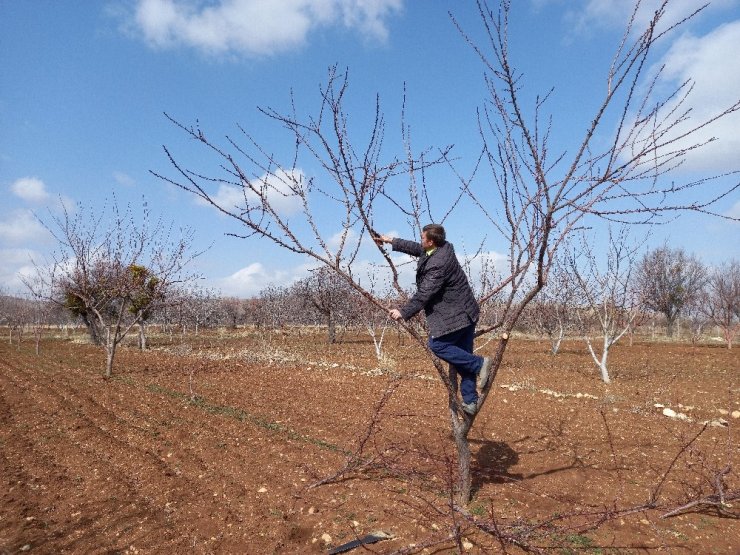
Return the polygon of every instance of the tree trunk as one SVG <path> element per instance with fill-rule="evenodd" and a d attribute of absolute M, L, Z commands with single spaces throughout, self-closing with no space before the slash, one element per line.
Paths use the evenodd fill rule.
<path fill-rule="evenodd" d="M 102 345 L 102 339 L 99 334 L 98 330 L 93 321 L 89 318 L 86 313 L 81 314 L 81 318 L 87 329 L 91 342 L 95 345 Z"/>
<path fill-rule="evenodd" d="M 107 349 L 106 369 L 105 372 L 105 377 L 109 379 L 112 375 L 112 372 L 114 356 L 114 347 Z"/>
<path fill-rule="evenodd" d="M 473 422 L 473 418 L 459 416 L 457 408 L 458 404 L 458 375 L 454 366 L 449 365 L 448 372 L 450 386 L 448 400 L 451 429 L 457 452 L 458 473 L 454 496 L 455 502 L 461 506 L 465 506 L 470 502 L 472 495 L 472 482 L 470 470 L 471 456 L 468 434 Z"/>
<path fill-rule="evenodd" d="M 601 360 L 599 363 L 599 367 L 601 375 L 603 382 L 609 384 L 610 382 L 610 378 L 608 369 L 607 364 L 608 355 L 611 344 L 609 339 L 608 334 L 605 334 L 603 344 L 603 348 Z"/>
<path fill-rule="evenodd" d="M 552 341 L 552 345 L 551 352 L 552 355 L 557 355 L 564 335 L 564 329 L 562 325 L 559 325 L 559 331 Z"/>
<path fill-rule="evenodd" d="M 113 364 L 115 353 L 117 346 L 117 334 L 112 335 L 110 329 L 107 329 L 107 334 L 105 346 L 106 354 L 107 354 L 106 361 L 105 378 L 109 378 L 112 376 L 112 372 Z"/>
<path fill-rule="evenodd" d="M 676 315 L 670 316 L 672 315 L 666 315 L 667 325 L 667 335 L 671 338 L 675 338 L 678 330 L 678 320 Z"/>
<path fill-rule="evenodd" d="M 335 321 L 333 317 L 333 314 L 330 310 L 327 314 L 328 339 L 328 343 L 333 344 L 336 342 L 336 326 Z"/>
<path fill-rule="evenodd" d="M 604 338 L 603 347 L 601 358 L 597 357 L 590 340 L 587 337 L 585 340 L 589 351 L 593 359 L 600 371 L 601 377 L 604 383 L 610 383 L 610 379 L 607 364 L 608 352 L 610 345 L 608 335 L 605 334 Z"/>
<path fill-rule="evenodd" d="M 141 351 L 145 351 L 147 348 L 147 341 L 145 329 L 145 322 L 141 321 L 139 324 L 139 347 Z"/>
<path fill-rule="evenodd" d="M 458 421 L 457 425 L 453 424 L 453 435 L 457 451 L 458 459 L 458 482 L 456 495 L 458 503 L 462 506 L 468 505 L 472 497 L 472 481 L 470 469 L 471 457 L 470 447 L 468 439 L 469 426 Z M 452 419 L 458 419 L 456 411 L 452 410 Z"/>

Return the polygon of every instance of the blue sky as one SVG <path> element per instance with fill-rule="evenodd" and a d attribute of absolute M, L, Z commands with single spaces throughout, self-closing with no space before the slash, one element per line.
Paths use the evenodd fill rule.
<path fill-rule="evenodd" d="M 235 133 L 237 123 L 277 153 L 287 146 L 277 127 L 258 112 L 258 105 L 288 111 L 292 89 L 300 111 L 310 113 L 318 104 L 318 90 L 332 64 L 350 70 L 349 110 L 359 137 L 369 123 L 377 93 L 386 116 L 386 148 L 402 154 L 399 118 L 404 85 L 407 97 L 407 118 L 416 148 L 454 144 L 461 169 L 469 169 L 478 146 L 474 112 L 484 99 L 483 67 L 450 21 L 450 11 L 474 38 L 482 38 L 479 19 L 473 2 L 433 0 L 146 0 L 114 1 L 0 0 L 0 189 L 0 289 L 22 292 L 18 275 L 32 271 L 32 259 L 42 264 L 55 244 L 35 218 L 59 214 L 59 203 L 102 207 L 114 194 L 120 204 L 131 203 L 136 211 L 144 198 L 153 212 L 178 226 L 194 227 L 197 249 L 213 245 L 192 268 L 224 294 L 255 295 L 267 284 L 286 284 L 306 273 L 307 261 L 257 239 L 240 240 L 224 234 L 243 230 L 189 195 L 155 178 L 150 172 L 172 173 L 161 145 L 167 145 L 190 167 L 207 161 L 163 115 L 164 111 L 186 124 L 198 123 L 210 138 Z M 561 149 L 573 148 L 593 114 L 592 109 L 604 89 L 606 72 L 633 3 L 625 0 L 519 0 L 513 3 L 510 51 L 522 73 L 525 98 L 555 88 L 550 108 L 554 116 L 552 144 Z M 667 65 L 662 85 L 670 86 L 690 75 L 697 79 L 692 104 L 696 118 L 704 117 L 740 98 L 740 0 L 715 0 L 707 11 L 664 44 L 652 62 Z M 735 223 L 689 214 L 653 231 L 651 246 L 667 241 L 695 253 L 711 265 L 740 255 L 740 227 Z M 740 117 L 735 114 L 709 130 L 720 140 L 690 157 L 682 170 L 686 176 L 740 170 Z M 474 250 L 487 232 L 480 221 L 462 216 L 447 225 L 456 247 Z M 740 194 L 734 193 L 715 208 L 721 213 L 740 218 Z M 383 232 L 412 233 L 402 219 L 390 217 L 379 224 Z M 674 0 L 668 19 L 687 13 L 697 2 Z M 491 252 L 502 252 L 504 245 L 491 243 Z M 657 3 L 650 0 L 641 15 Z M 727 179 L 711 186 L 727 186 Z"/>

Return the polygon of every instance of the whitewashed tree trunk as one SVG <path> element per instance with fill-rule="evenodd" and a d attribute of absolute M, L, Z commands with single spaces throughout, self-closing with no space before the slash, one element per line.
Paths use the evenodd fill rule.
<path fill-rule="evenodd" d="M 604 336 L 603 341 L 601 356 L 597 356 L 591 341 L 587 336 L 585 339 L 588 349 L 593 359 L 600 371 L 602 381 L 607 384 L 611 382 L 607 365 L 609 348 L 610 346 L 607 336 Z"/>
<path fill-rule="evenodd" d="M 553 337 L 552 342 L 551 353 L 555 356 L 558 352 L 565 334 L 565 330 L 562 322 L 558 324 L 558 333 Z"/>

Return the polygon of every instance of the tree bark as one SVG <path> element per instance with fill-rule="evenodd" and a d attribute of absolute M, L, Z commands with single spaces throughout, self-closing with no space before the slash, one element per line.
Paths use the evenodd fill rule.
<path fill-rule="evenodd" d="M 333 344 L 336 342 L 336 326 L 332 311 L 328 311 L 327 316 L 328 340 L 327 338 L 328 343 Z"/>
<path fill-rule="evenodd" d="M 105 378 L 111 378 L 112 374 L 113 363 L 117 344 L 109 339 L 106 348 L 106 355 L 107 353 L 106 361 Z"/>
<path fill-rule="evenodd" d="M 139 324 L 139 347 L 141 351 L 145 351 L 147 348 L 147 341 L 145 327 L 145 321 L 141 321 Z"/>
<path fill-rule="evenodd" d="M 458 420 L 457 426 L 453 422 L 453 434 L 458 456 L 458 481 L 457 502 L 462 506 L 468 505 L 472 497 L 472 479 L 470 470 L 471 456 L 468 434 L 470 426 L 466 425 Z M 453 411 L 451 418 L 456 419 L 458 418 L 456 411 Z"/>

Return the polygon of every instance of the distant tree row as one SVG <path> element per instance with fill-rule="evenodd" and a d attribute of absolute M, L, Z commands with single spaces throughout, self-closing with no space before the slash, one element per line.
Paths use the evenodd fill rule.
<path fill-rule="evenodd" d="M 682 249 L 665 246 L 649 251 L 638 259 L 636 246 L 629 243 L 624 232 L 609 238 L 606 260 L 598 262 L 591 246 L 584 243 L 575 253 L 563 257 L 554 265 L 549 282 L 538 299 L 528 306 L 518 326 L 518 330 L 550 338 L 552 354 L 557 354 L 563 339 L 567 337 L 583 339 L 605 382 L 609 382 L 608 361 L 609 348 L 626 335 L 632 340 L 637 328 L 649 325 L 653 338 L 657 328 L 663 326 L 668 337 L 677 339 L 680 320 L 686 323 L 692 342 L 696 342 L 711 328 L 719 333 L 729 349 L 740 330 L 740 261 L 731 260 L 710 268 Z"/>
<path fill-rule="evenodd" d="M 123 271 L 116 265 L 107 266 L 99 261 L 84 272 L 75 270 L 59 280 L 52 299 L 20 298 L 0 293 L 0 324 L 7 327 L 10 341 L 39 322 L 45 326 L 84 325 L 93 343 L 103 345 L 107 331 L 105 323 L 113 319 L 126 329 L 138 325 L 140 348 L 146 349 L 146 325 L 154 325 L 168 333 L 198 333 L 202 328 L 252 326 L 277 330 L 286 326 L 324 326 L 329 344 L 338 341 L 342 329 L 365 329 L 373 338 L 376 330 L 388 323 L 386 314 L 340 279 L 323 269 L 318 269 L 291 285 L 266 287 L 254 298 L 223 297 L 214 290 L 189 284 L 186 288 L 164 283 L 144 266 L 130 265 Z M 735 260 L 710 268 L 682 249 L 663 247 L 650 251 L 636 262 L 633 252 L 627 258 L 626 247 L 615 238 L 604 269 L 591 257 L 585 262 L 566 258 L 553 268 L 548 284 L 537 301 L 528 308 L 517 328 L 520 332 L 548 338 L 552 343 L 552 352 L 556 355 L 563 339 L 570 337 L 606 337 L 610 340 L 634 333 L 638 327 L 649 325 L 654 337 L 656 328 L 664 327 L 669 337 L 676 338 L 680 318 L 686 323 L 691 338 L 696 340 L 710 327 L 716 327 L 730 349 L 740 328 L 740 263 Z M 485 305 L 482 324 L 496 315 L 497 304 L 495 299 Z M 386 297 L 389 307 L 399 299 L 389 293 Z"/>

